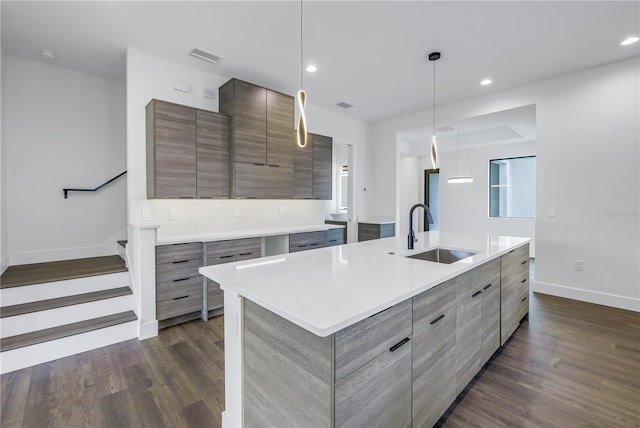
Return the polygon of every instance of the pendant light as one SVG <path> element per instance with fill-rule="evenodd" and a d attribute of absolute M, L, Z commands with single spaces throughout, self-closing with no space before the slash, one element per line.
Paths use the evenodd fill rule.
<path fill-rule="evenodd" d="M 460 131 L 458 131 L 456 141 L 456 149 L 454 153 L 453 171 L 453 175 L 447 181 L 454 184 L 463 183 L 469 183 L 474 181 L 471 175 L 470 157 L 469 156 L 466 134 L 463 130 L 463 136 L 465 147 L 466 156 L 469 175 L 463 175 L 459 173 L 459 155 L 460 151 L 459 149 Z"/>
<path fill-rule="evenodd" d="M 303 88 L 303 78 L 304 74 L 303 59 L 303 1 L 301 0 L 300 3 L 300 83 L 300 89 L 297 94 L 296 98 L 300 114 L 299 113 L 297 132 L 297 142 L 298 146 L 304 148 L 307 144 L 307 129 L 306 118 L 304 109 L 306 102 L 306 94 Z"/>
<path fill-rule="evenodd" d="M 432 61 L 434 66 L 433 79 L 433 132 L 431 148 L 431 157 L 433 169 L 438 169 L 438 153 L 436 139 L 436 101 L 435 84 L 436 80 L 435 73 L 435 62 L 441 57 L 441 53 L 436 51 L 429 54 L 428 57 L 429 61 Z"/>

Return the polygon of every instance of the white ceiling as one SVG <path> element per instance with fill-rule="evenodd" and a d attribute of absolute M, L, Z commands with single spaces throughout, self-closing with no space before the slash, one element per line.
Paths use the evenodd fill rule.
<path fill-rule="evenodd" d="M 392 117 L 431 107 L 433 67 L 425 55 L 432 50 L 442 50 L 442 58 L 437 64 L 437 105 L 443 104 L 517 86 L 541 79 L 639 55 L 640 45 L 618 46 L 623 37 L 640 34 L 640 1 L 494 1 L 447 2 L 423 1 L 304 1 L 304 63 L 315 62 L 320 70 L 312 75 L 305 72 L 305 88 L 308 94 L 308 102 L 370 121 Z M 220 1 L 58 2 L 5 1 L 0 2 L 2 45 L 6 53 L 39 60 L 38 53 L 42 48 L 54 51 L 58 56 L 52 63 L 65 67 L 124 80 L 126 47 L 130 46 L 159 56 L 220 75 L 239 78 L 292 94 L 298 90 L 300 79 L 300 3 L 296 1 L 224 2 Z M 195 46 L 225 58 L 214 66 L 188 56 L 187 52 Z M 345 111 L 334 105 L 342 100 L 356 106 Z M 478 84 L 486 76 L 495 82 L 486 88 Z"/>

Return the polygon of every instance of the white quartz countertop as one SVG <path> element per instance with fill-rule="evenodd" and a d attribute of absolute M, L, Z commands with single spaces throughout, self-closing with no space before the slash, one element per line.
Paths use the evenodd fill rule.
<path fill-rule="evenodd" d="M 256 237 L 284 235 L 288 234 L 321 231 L 325 231 L 331 229 L 340 229 L 345 227 L 341 225 L 319 224 L 315 225 L 292 226 L 242 230 L 234 230 L 212 233 L 202 233 L 196 234 L 168 236 L 158 236 L 156 245 L 163 245 L 184 243 L 197 242 L 208 242 L 233 239 L 238 239 Z"/>
<path fill-rule="evenodd" d="M 407 250 L 407 236 L 387 238 L 275 256 L 221 265 L 200 268 L 200 273 L 221 284 L 222 290 L 231 291 L 252 301 L 319 336 L 325 337 L 400 302 L 412 297 L 447 280 L 529 242 L 529 238 L 486 235 L 468 235 L 439 232 L 423 232 L 416 235 L 418 239 L 413 250 Z M 408 254 L 419 253 L 435 247 L 477 251 L 476 255 L 448 265 L 407 258 Z"/>

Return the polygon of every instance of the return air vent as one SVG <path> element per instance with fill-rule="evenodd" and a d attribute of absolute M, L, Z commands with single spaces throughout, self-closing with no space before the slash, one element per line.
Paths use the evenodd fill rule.
<path fill-rule="evenodd" d="M 348 109 L 353 107 L 354 106 L 345 102 L 340 102 L 336 104 L 336 105 L 344 109 Z"/>
<path fill-rule="evenodd" d="M 190 55 L 194 57 L 211 63 L 216 64 L 221 60 L 222 60 L 222 57 L 215 55 L 199 49 L 195 48 L 189 52 L 189 56 Z"/>

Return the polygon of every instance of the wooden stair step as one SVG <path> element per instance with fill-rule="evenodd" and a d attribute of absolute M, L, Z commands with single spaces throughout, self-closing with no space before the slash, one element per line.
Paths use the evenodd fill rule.
<path fill-rule="evenodd" d="M 57 308 L 96 301 L 133 294 L 131 290 L 128 286 L 123 287 L 92 292 L 49 299 L 4 307 L 0 307 L 0 318 L 8 317 Z"/>
<path fill-rule="evenodd" d="M 137 320 L 136 314 L 132 311 L 128 311 L 120 313 L 68 324 L 0 339 L 0 352 L 6 351 L 71 336 Z"/>
<path fill-rule="evenodd" d="M 74 279 L 85 277 L 115 273 L 124 272 L 128 270 L 122 258 L 116 254 L 112 256 L 106 256 L 41 263 L 10 266 L 0 277 L 0 289 L 43 283 Z"/>
<path fill-rule="evenodd" d="M 124 248 L 126 248 L 126 246 L 128 242 L 128 240 L 119 240 L 118 239 L 117 244 Z"/>

